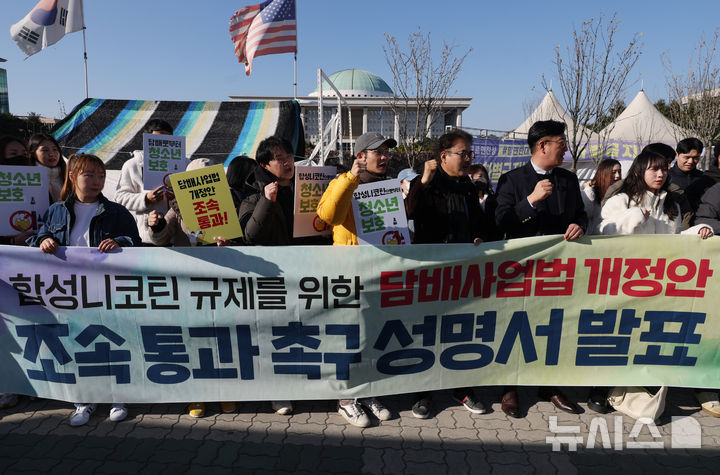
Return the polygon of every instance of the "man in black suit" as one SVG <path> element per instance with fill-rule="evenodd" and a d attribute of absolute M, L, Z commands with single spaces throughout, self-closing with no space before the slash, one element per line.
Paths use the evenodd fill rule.
<path fill-rule="evenodd" d="M 497 194 L 496 222 L 506 239 L 545 235 L 562 234 L 566 240 L 574 240 L 583 237 L 587 224 L 587 218 L 584 208 L 578 181 L 575 174 L 559 167 L 562 163 L 567 147 L 565 123 L 549 120 L 535 122 L 528 131 L 528 144 L 532 154 L 531 159 L 527 164 L 502 175 L 498 181 Z M 550 387 L 539 390 L 540 397 L 551 401 L 557 408 L 570 413 L 579 413 L 580 409 L 574 402 L 568 400 L 557 388 Z M 506 388 L 502 401 L 502 410 L 511 417 L 521 417 L 515 388 Z"/>

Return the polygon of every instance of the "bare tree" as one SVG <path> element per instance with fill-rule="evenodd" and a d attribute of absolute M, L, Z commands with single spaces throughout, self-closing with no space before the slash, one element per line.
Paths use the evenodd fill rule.
<path fill-rule="evenodd" d="M 594 136 L 591 128 L 598 120 L 609 117 L 611 123 L 619 112 L 614 106 L 622 100 L 630 73 L 640 57 L 642 44 L 638 42 L 640 34 L 636 33 L 627 45 L 621 49 L 615 42 L 620 22 L 615 13 L 608 20 L 601 14 L 597 19 L 592 18 L 584 22 L 581 27 L 573 32 L 573 43 L 563 53 L 558 45 L 555 50 L 555 62 L 562 97 L 571 122 L 568 126 L 568 147 L 573 159 L 573 169 L 576 169 L 578 159 L 585 151 L 592 138 L 604 145 L 607 141 L 607 137 Z M 599 161 L 605 153 L 594 154 L 593 161 Z M 543 86 L 549 90 L 548 80 L 543 75 Z M 606 128 L 604 136 L 611 132 Z"/>
<path fill-rule="evenodd" d="M 718 58 L 718 41 L 720 34 L 720 27 L 714 33 L 709 41 L 702 36 L 696 49 L 697 55 L 689 58 L 687 70 L 682 73 L 675 73 L 668 53 L 663 53 L 662 57 L 670 99 L 670 113 L 673 121 L 683 129 L 689 131 L 702 141 L 705 147 L 705 153 L 703 159 L 703 168 L 707 169 L 710 159 L 710 151 L 712 143 L 720 132 L 720 62 Z"/>
<path fill-rule="evenodd" d="M 424 139 L 428 137 L 433 125 L 440 120 L 444 123 L 443 106 L 460 71 L 463 63 L 472 48 L 459 55 L 455 54 L 456 45 L 444 43 L 439 59 L 433 58 L 429 33 L 424 35 L 418 26 L 418 30 L 409 35 L 407 49 L 402 49 L 395 37 L 385 34 L 386 43 L 383 48 L 386 60 L 393 77 L 393 95 L 388 100 L 388 105 L 392 110 L 399 129 L 400 144 L 405 152 L 408 166 L 413 167 L 417 158 L 422 150 Z"/>

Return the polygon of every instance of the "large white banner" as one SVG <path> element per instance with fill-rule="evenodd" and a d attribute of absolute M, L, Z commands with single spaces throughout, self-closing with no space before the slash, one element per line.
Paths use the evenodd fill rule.
<path fill-rule="evenodd" d="M 71 401 L 98 402 L 158 402 L 311 399 L 336 399 L 481 385 L 652 386 L 720 387 L 720 325 L 713 312 L 717 306 L 720 238 L 701 240 L 695 236 L 639 236 L 587 238 L 566 243 L 560 235 L 472 245 L 141 248 L 124 248 L 106 255 L 90 248 L 62 248 L 53 256 L 32 248 L 0 246 L 0 391 Z"/>

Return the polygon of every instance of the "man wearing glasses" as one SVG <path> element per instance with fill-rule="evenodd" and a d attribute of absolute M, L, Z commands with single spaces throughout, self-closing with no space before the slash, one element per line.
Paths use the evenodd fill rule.
<path fill-rule="evenodd" d="M 475 187 L 467 174 L 473 158 L 472 146 L 472 136 L 466 132 L 456 129 L 446 133 L 438 139 L 435 151 L 435 158 L 425 162 L 423 174 L 413 179 L 405 202 L 408 219 L 413 219 L 415 224 L 414 244 L 448 243 L 479 243 L 486 240 L 492 228 L 490 220 L 482 210 Z M 454 389 L 453 397 L 472 413 L 479 414 L 485 413 L 486 409 L 480 400 L 476 397 L 472 388 Z M 424 419 L 431 415 L 431 393 L 415 394 L 415 402 L 412 408 L 413 416 Z"/>
<path fill-rule="evenodd" d="M 565 240 L 574 240 L 583 237 L 587 224 L 587 217 L 585 213 L 577 176 L 573 173 L 560 167 L 567 148 L 565 133 L 566 123 L 549 120 L 535 122 L 528 131 L 528 143 L 531 153 L 531 159 L 527 164 L 503 174 L 498 181 L 497 196 L 496 222 L 507 239 L 524 237 L 561 234 Z M 569 400 L 556 388 L 549 387 L 540 391 L 540 397 L 551 401 L 560 410 L 571 413 L 579 413 L 578 405 Z M 502 401 L 502 410 L 511 417 L 521 417 L 515 388 L 506 388 Z"/>
<path fill-rule="evenodd" d="M 412 181 L 406 202 L 407 218 L 415 220 L 414 244 L 433 243 L 471 243 L 486 240 L 489 223 L 484 224 L 485 216 L 479 204 L 476 191 L 467 173 L 473 158 L 471 135 L 461 130 L 453 130 L 439 137 L 436 145 L 435 158 L 425 162 L 423 174 Z"/>
<path fill-rule="evenodd" d="M 350 171 L 342 174 L 330 182 L 318 205 L 317 212 L 318 217 L 333 227 L 333 245 L 358 245 L 358 241 L 352 207 L 353 192 L 362 184 L 385 180 L 389 158 L 389 149 L 398 145 L 394 139 L 386 138 L 378 133 L 369 132 L 359 136 L 355 143 L 356 157 Z M 368 427 L 371 422 L 366 410 L 370 411 L 378 420 L 385 421 L 391 419 L 391 413 L 375 397 L 358 399 L 343 399 L 338 401 L 338 413 L 351 425 L 359 427 Z"/>

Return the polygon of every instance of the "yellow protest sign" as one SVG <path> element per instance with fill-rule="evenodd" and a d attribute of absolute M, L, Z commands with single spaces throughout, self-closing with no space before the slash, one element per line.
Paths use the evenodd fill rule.
<path fill-rule="evenodd" d="M 224 170 L 223 165 L 215 165 L 199 169 L 170 175 L 170 181 L 184 222 L 192 245 L 198 242 L 213 244 L 215 236 L 227 239 L 242 237 L 242 231 Z"/>

